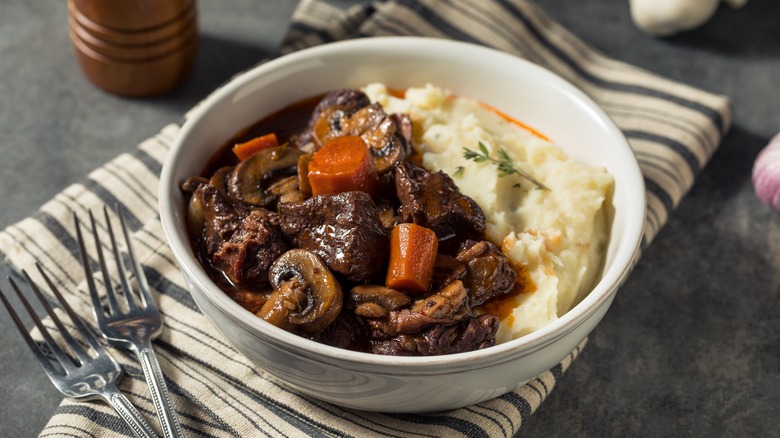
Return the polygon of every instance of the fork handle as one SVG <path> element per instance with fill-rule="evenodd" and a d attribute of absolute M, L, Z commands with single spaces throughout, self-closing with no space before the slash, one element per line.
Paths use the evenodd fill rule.
<path fill-rule="evenodd" d="M 164 437 L 169 438 L 174 437 L 179 438 L 184 436 L 182 429 L 175 411 L 172 404 L 169 391 L 167 387 L 155 353 L 151 346 L 142 346 L 137 351 L 137 355 L 146 380 L 149 387 L 159 420 L 160 420 Z"/>
<path fill-rule="evenodd" d="M 136 436 L 143 438 L 157 438 L 158 436 L 150 424 L 144 419 L 140 413 L 124 395 L 116 387 L 112 385 L 114 387 L 107 387 L 103 393 L 101 394 L 105 399 L 116 411 L 132 430 Z"/>

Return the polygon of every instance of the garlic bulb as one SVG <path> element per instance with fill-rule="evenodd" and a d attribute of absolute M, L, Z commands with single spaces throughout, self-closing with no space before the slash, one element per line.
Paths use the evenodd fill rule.
<path fill-rule="evenodd" d="M 758 198 L 776 210 L 780 210 L 780 132 L 771 139 L 769 143 L 756 157 L 752 173 L 752 180 L 754 188 Z"/>
<path fill-rule="evenodd" d="M 659 36 L 669 36 L 682 31 L 692 29 L 703 24 L 711 18 L 719 6 L 720 0 L 629 0 L 632 18 L 635 24 L 642 30 L 652 35 Z M 748 0 L 722 0 L 734 8 L 742 7 Z"/>

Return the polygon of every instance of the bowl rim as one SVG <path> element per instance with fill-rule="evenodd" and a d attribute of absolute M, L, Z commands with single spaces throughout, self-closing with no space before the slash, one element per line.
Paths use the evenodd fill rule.
<path fill-rule="evenodd" d="M 608 115 L 586 94 L 568 81 L 547 69 L 517 56 L 492 48 L 472 43 L 428 37 L 391 36 L 365 38 L 333 42 L 300 50 L 269 61 L 241 73 L 215 90 L 197 105 L 183 124 L 166 156 L 161 172 L 158 205 L 163 231 L 180 268 L 217 309 L 253 332 L 266 336 L 282 349 L 286 343 L 294 347 L 296 355 L 337 363 L 342 367 L 348 363 L 358 367 L 374 365 L 421 369 L 457 363 L 467 364 L 477 360 L 503 362 L 506 356 L 542 344 L 548 344 L 565 335 L 581 324 L 599 307 L 615 293 L 633 267 L 641 246 L 646 213 L 645 187 L 643 177 L 634 152 L 623 134 Z M 200 118 L 209 116 L 209 109 L 261 76 L 307 59 L 327 56 L 344 51 L 376 50 L 386 45 L 405 46 L 411 50 L 428 49 L 434 52 L 458 50 L 475 51 L 533 70 L 584 106 L 620 146 L 619 150 L 631 155 L 625 165 L 631 167 L 632 181 L 624 182 L 636 187 L 642 208 L 629 212 L 624 239 L 619 244 L 612 264 L 588 293 L 571 309 L 551 323 L 518 338 L 480 350 L 436 356 L 389 356 L 343 349 L 319 343 L 285 331 L 253 315 L 227 296 L 208 276 L 192 252 L 189 242 L 176 225 L 174 212 L 172 195 L 180 183 L 173 180 L 176 159 L 183 153 L 183 146 Z"/>

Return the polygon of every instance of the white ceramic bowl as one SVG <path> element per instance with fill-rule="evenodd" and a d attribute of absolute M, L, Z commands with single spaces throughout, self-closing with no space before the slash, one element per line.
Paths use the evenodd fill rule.
<path fill-rule="evenodd" d="M 579 90 L 545 69 L 505 53 L 470 44 L 437 39 L 392 37 L 354 40 L 325 45 L 287 55 L 241 74 L 207 98 L 184 124 L 165 163 L 161 174 L 160 211 L 165 233 L 198 307 L 236 348 L 255 363 L 302 393 L 346 407 L 372 411 L 417 412 L 445 410 L 469 405 L 504 394 L 555 365 L 578 345 L 603 317 L 630 268 L 641 240 L 645 209 L 643 180 L 634 155 L 624 137 L 602 110 Z M 238 306 L 211 281 L 191 251 L 185 227 L 185 200 L 178 186 L 185 178 L 201 173 L 205 163 L 227 139 L 260 119 L 296 101 L 342 87 L 359 87 L 378 80 L 396 89 L 433 83 L 458 95 L 481 100 L 538 129 L 580 161 L 603 165 L 614 175 L 615 185 L 612 200 L 614 211 L 604 271 L 598 284 L 578 305 L 556 321 L 527 336 L 479 351 L 432 357 L 393 357 L 343 350 L 304 339 L 269 324 Z"/>

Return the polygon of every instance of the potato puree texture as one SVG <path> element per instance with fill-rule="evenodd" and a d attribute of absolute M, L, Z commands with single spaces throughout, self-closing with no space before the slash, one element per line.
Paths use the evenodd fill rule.
<path fill-rule="evenodd" d="M 531 332 L 557 319 L 577 303 L 591 289 L 601 270 L 607 237 L 607 222 L 603 207 L 613 182 L 612 176 L 603 169 L 577 162 L 569 158 L 560 147 L 537 137 L 526 130 L 507 121 L 473 100 L 448 96 L 443 89 L 431 85 L 406 90 L 404 99 L 394 97 L 383 84 L 370 84 L 363 89 L 372 101 L 380 103 L 387 113 L 409 113 L 414 123 L 415 146 L 422 152 L 422 165 L 430 170 L 442 170 L 451 175 L 461 191 L 475 200 L 485 212 L 488 239 L 500 246 L 505 255 L 516 262 L 526 265 L 536 290 L 515 296 L 516 306 L 510 315 L 502 318 L 496 342 L 503 342 Z M 495 158 L 500 147 L 516 164 L 550 189 L 542 190 L 518 175 L 500 176 L 492 163 L 479 163 L 463 158 L 463 147 L 477 151 L 481 141 Z"/>

